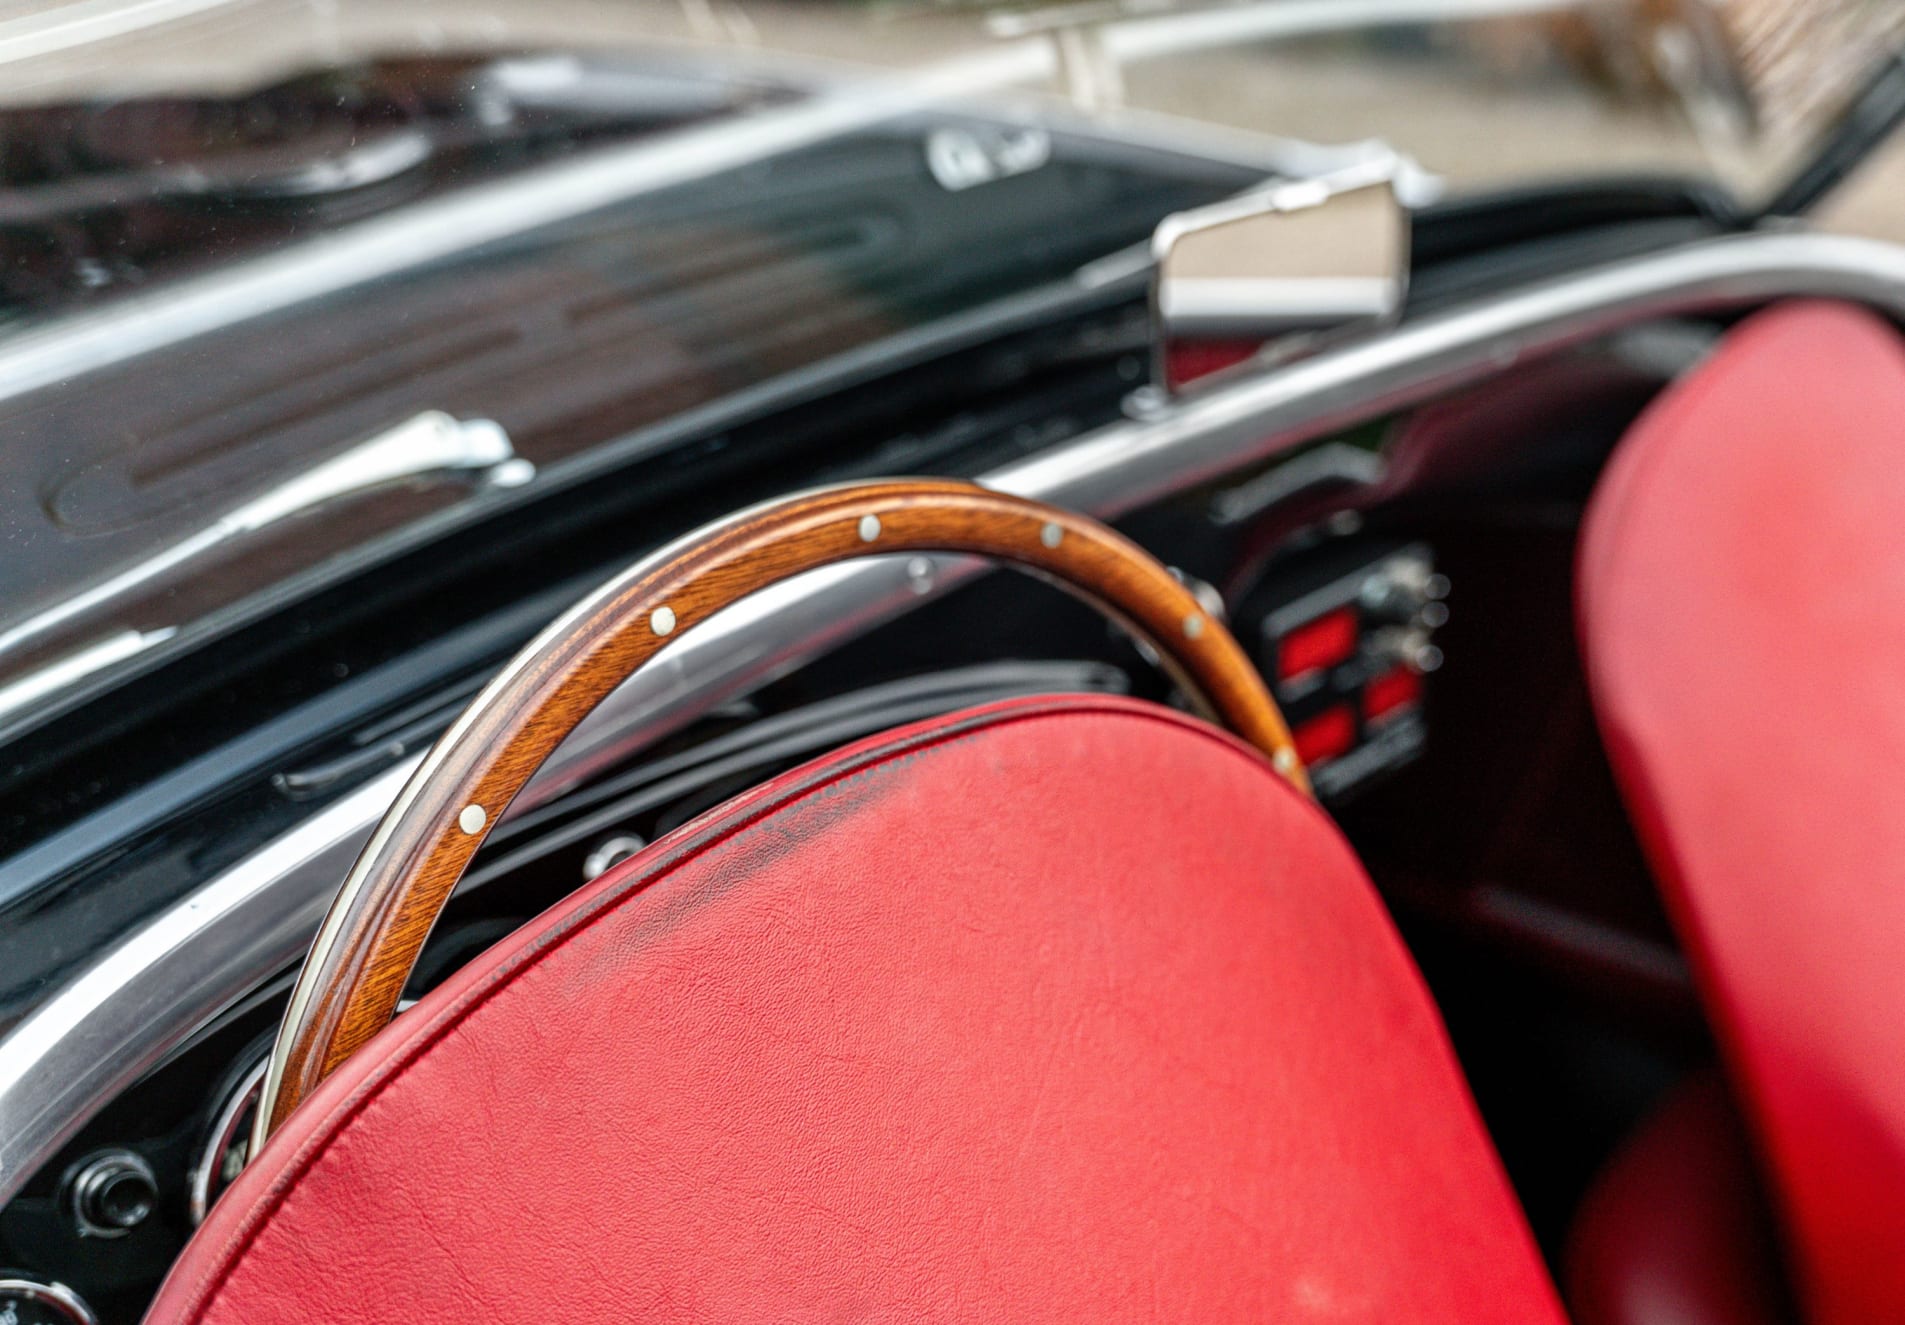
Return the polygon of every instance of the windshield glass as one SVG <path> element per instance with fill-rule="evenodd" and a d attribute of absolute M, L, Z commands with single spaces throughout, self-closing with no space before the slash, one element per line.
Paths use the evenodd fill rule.
<path fill-rule="evenodd" d="M 1713 180 L 1754 197 L 1782 175 L 1902 29 L 1901 6 L 1870 0 L 1738 0 L 1726 6 L 1551 0 L 1070 0 L 1042 6 L 811 0 L 547 0 L 476 4 L 334 0 L 71 0 L 0 22 L 0 655 L 0 726 L 82 681 L 212 630 L 241 610 L 426 531 L 600 470 L 609 458 L 665 444 L 685 419 L 1035 301 L 1141 278 L 1146 239 L 1160 218 L 1276 177 L 1325 173 L 1392 148 L 1417 160 L 1449 195 L 1575 177 L 1670 173 Z M 1841 222 L 1882 233 L 1905 222 L 1882 188 L 1844 210 Z"/>

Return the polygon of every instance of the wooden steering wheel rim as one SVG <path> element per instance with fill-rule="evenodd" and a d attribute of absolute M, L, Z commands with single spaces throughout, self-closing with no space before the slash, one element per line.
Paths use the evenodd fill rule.
<path fill-rule="evenodd" d="M 1169 676 L 1212 718 L 1267 755 L 1278 771 L 1307 793 L 1309 788 L 1288 729 L 1256 670 L 1230 634 L 1175 577 L 1147 553 L 1094 519 L 954 480 L 897 480 L 847 485 L 792 496 L 737 514 L 659 550 L 610 581 L 544 630 L 485 688 L 431 750 L 379 824 L 333 902 L 300 973 L 271 1058 L 258 1111 L 253 1151 L 314 1088 L 391 1019 L 423 943 L 479 845 L 527 781 L 585 715 L 669 640 L 744 596 L 807 571 L 863 556 L 900 552 L 976 554 L 1032 571 L 1097 607 L 1154 648 Z"/>

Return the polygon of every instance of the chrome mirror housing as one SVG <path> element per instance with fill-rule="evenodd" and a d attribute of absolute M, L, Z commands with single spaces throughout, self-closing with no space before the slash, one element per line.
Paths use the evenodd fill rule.
<path fill-rule="evenodd" d="M 1170 393 L 1198 378 L 1247 359 L 1291 357 L 1341 335 L 1388 325 L 1398 318 L 1408 286 L 1411 218 L 1402 198 L 1412 181 L 1400 178 L 1400 159 L 1337 176 L 1278 183 L 1219 203 L 1167 217 L 1154 232 L 1152 306 L 1156 360 L 1153 381 Z"/>

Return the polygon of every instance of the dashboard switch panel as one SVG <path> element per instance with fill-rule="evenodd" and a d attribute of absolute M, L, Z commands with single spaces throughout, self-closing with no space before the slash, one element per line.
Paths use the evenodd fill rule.
<path fill-rule="evenodd" d="M 1412 760 L 1426 744 L 1425 678 L 1442 664 L 1434 632 L 1448 619 L 1448 580 L 1435 570 L 1431 549 L 1424 543 L 1374 543 L 1361 538 L 1318 547 L 1274 571 L 1248 595 L 1237 616 L 1245 632 L 1255 620 L 1259 664 L 1286 716 L 1319 797 L 1338 800 L 1378 775 Z"/>

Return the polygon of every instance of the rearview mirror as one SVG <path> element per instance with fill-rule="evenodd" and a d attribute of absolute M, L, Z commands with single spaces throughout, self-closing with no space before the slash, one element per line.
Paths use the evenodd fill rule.
<path fill-rule="evenodd" d="M 1335 336 L 1392 322 L 1398 317 L 1407 288 L 1410 232 L 1409 217 L 1388 178 L 1344 187 L 1325 179 L 1288 182 L 1168 218 L 1154 232 L 1153 312 L 1159 361 L 1155 381 L 1172 392 L 1211 372 L 1260 355 L 1290 357 Z"/>

